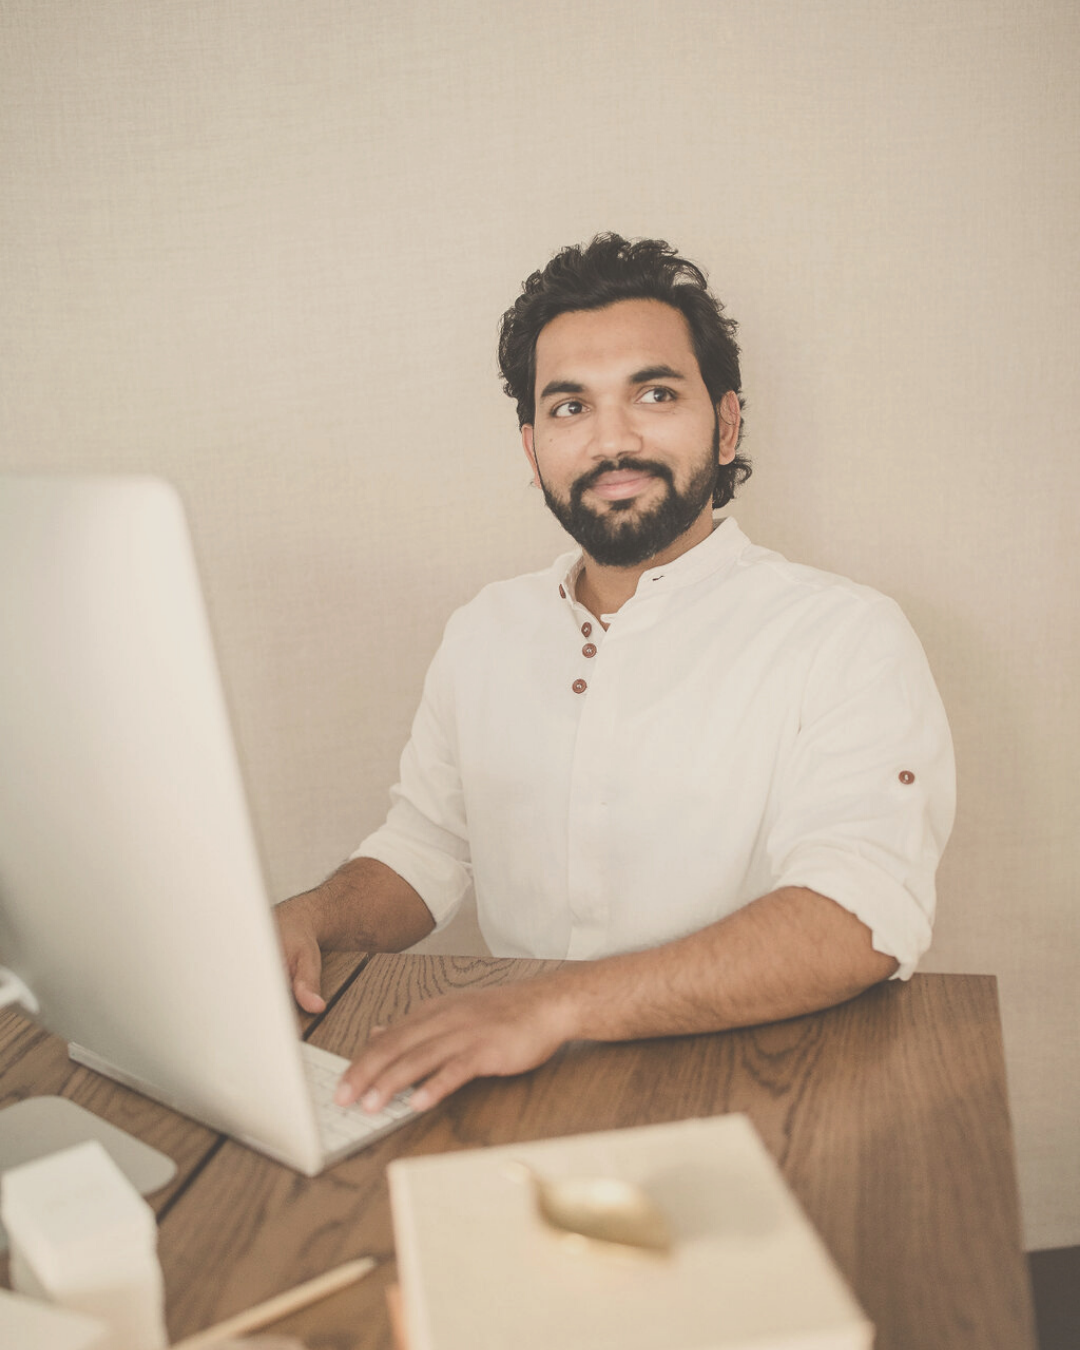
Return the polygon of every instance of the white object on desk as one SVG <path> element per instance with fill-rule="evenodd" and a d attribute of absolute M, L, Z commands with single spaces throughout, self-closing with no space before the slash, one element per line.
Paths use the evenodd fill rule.
<path fill-rule="evenodd" d="M 96 1140 L 7 1171 L 0 1182 L 0 1212 L 11 1243 L 11 1283 L 17 1291 L 105 1321 L 110 1329 L 109 1350 L 163 1350 L 167 1343 L 162 1272 L 156 1256 L 156 1217 Z"/>
<path fill-rule="evenodd" d="M 0 1110 L 0 1174 L 13 1168 L 96 1138 L 130 1182 L 144 1195 L 154 1192 L 172 1180 L 177 1170 L 175 1162 L 164 1154 L 66 1098 L 47 1095 L 24 1099 Z M 6 1248 L 6 1238 L 0 1225 L 0 1253 Z"/>
<path fill-rule="evenodd" d="M 392 1161 L 388 1171 L 398 1268 L 411 1350 L 598 1350 L 703 1350 L 871 1350 L 874 1330 L 856 1303 L 746 1115 L 730 1115 Z M 640 1188 L 669 1221 L 673 1247 L 665 1256 L 555 1231 L 539 1214 L 530 1172 L 553 1183 L 576 1178 L 614 1177 Z"/>
<path fill-rule="evenodd" d="M 0 1345 L 13 1350 L 108 1350 L 111 1344 L 110 1331 L 106 1324 L 96 1319 L 52 1306 L 0 1289 Z"/>

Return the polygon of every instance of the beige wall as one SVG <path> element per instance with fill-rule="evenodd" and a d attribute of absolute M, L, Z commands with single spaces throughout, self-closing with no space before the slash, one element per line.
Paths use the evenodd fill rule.
<path fill-rule="evenodd" d="M 942 876 L 939 936 L 927 968 L 999 975 L 1029 1245 L 1080 1243 L 1077 1041 L 1078 728 L 1071 679 L 1080 651 L 1076 536 L 1078 315 L 1077 8 L 1068 0 L 823 0 L 817 4 L 675 0 L 365 3 L 346 0 L 1 0 L 0 5 L 0 458 L 6 466 L 158 471 L 179 483 L 191 513 L 275 897 L 314 882 L 379 820 L 426 664 L 448 612 L 489 579 L 544 564 L 562 542 L 528 485 L 511 411 L 494 378 L 494 325 L 524 275 L 559 246 L 605 228 L 667 237 L 705 264 L 742 327 L 754 476 L 735 514 L 758 541 L 881 587 L 902 601 L 926 644 L 954 723 L 960 766 L 960 816 Z"/>

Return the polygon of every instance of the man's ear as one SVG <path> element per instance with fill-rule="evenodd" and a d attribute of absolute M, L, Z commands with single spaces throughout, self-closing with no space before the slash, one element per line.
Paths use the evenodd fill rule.
<path fill-rule="evenodd" d="M 741 412 L 737 394 L 733 391 L 728 391 L 717 405 L 717 413 L 719 421 L 719 464 L 729 464 L 735 458 L 741 421 Z"/>
<path fill-rule="evenodd" d="M 537 465 L 534 448 L 534 428 L 532 424 L 525 423 L 521 428 L 522 445 L 533 473 L 533 486 L 541 489 L 542 485 Z"/>

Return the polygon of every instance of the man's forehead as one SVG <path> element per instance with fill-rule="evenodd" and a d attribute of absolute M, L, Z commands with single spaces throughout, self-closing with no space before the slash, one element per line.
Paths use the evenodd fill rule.
<path fill-rule="evenodd" d="M 536 345 L 536 375 L 538 386 L 542 387 L 551 379 L 579 377 L 591 371 L 625 366 L 628 371 L 644 367 L 666 365 L 679 369 L 689 363 L 688 376 L 698 372 L 689 325 L 681 311 L 662 301 L 651 299 L 621 300 L 601 309 L 569 311 L 559 315 L 541 330 Z"/>

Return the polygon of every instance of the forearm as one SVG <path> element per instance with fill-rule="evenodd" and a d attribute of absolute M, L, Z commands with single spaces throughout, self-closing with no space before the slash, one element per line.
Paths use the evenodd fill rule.
<path fill-rule="evenodd" d="M 413 1083 L 423 1083 L 412 1100 L 417 1109 L 427 1108 L 474 1076 L 518 1073 L 544 1062 L 564 1042 L 578 1039 L 621 1040 L 712 1031 L 788 1018 L 840 1003 L 895 972 L 897 961 L 873 950 L 869 928 L 834 902 L 804 888 L 787 888 L 765 896 L 710 927 L 652 950 L 568 965 L 552 973 L 498 988 L 464 992 L 422 1003 L 408 1017 L 371 1040 L 344 1076 L 337 1099 L 344 1105 L 362 1096 L 366 1110 L 380 1110 L 392 1094 Z"/>
<path fill-rule="evenodd" d="M 774 1021 L 821 1009 L 848 999 L 895 972 L 897 961 L 872 949 L 870 930 L 840 905 L 808 889 L 791 887 L 771 893 L 701 931 L 653 949 L 571 966 L 550 977 L 549 996 L 559 1005 L 571 1039 L 618 1040 L 719 1030 Z"/>
<path fill-rule="evenodd" d="M 362 857 L 347 861 L 319 886 L 283 903 L 303 906 L 313 919 L 320 949 L 327 950 L 399 951 L 411 946 L 433 930 L 434 919 L 418 892 L 397 873 L 377 859 Z"/>

